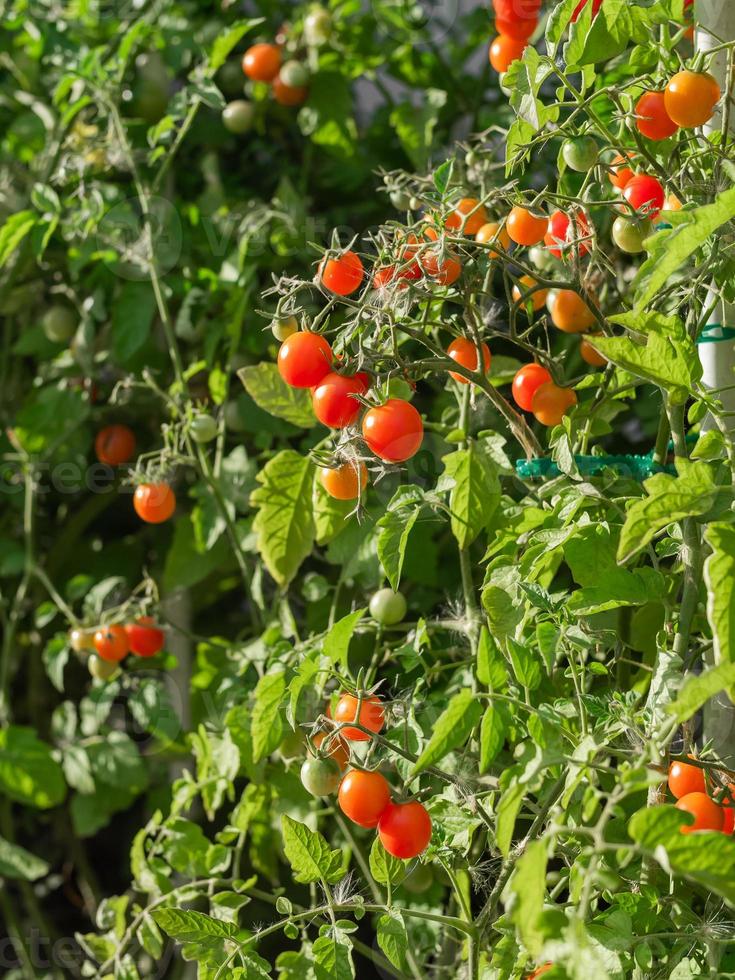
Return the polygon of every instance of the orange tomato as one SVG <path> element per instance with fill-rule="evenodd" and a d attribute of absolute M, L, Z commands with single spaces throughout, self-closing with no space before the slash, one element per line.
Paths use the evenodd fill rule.
<path fill-rule="evenodd" d="M 348 461 L 335 468 L 321 467 L 319 476 L 320 481 L 327 494 L 337 500 L 352 500 L 357 499 L 366 486 L 368 477 L 365 464 L 360 461 L 356 463 Z"/>
<path fill-rule="evenodd" d="M 592 310 L 582 297 L 574 291 L 561 289 L 557 291 L 551 309 L 551 320 L 557 328 L 566 333 L 583 333 L 596 323 L 596 319 Z"/>
<path fill-rule="evenodd" d="M 523 303 L 524 307 L 530 303 L 535 311 L 540 310 L 546 301 L 548 293 L 548 289 L 540 287 L 533 277 L 527 275 L 520 278 L 518 285 L 514 286 L 512 293 L 513 298 L 516 303 Z"/>
<path fill-rule="evenodd" d="M 703 125 L 711 119 L 715 108 L 721 97 L 720 85 L 712 75 L 705 72 L 701 73 L 685 70 L 677 73 L 669 81 L 664 94 L 666 112 L 674 123 L 683 128 L 695 128 Z"/>
<path fill-rule="evenodd" d="M 548 218 L 542 215 L 536 215 L 524 207 L 514 206 L 507 218 L 506 227 L 509 238 L 517 244 L 525 246 L 533 246 L 539 244 L 544 238 L 548 225 Z"/>
<path fill-rule="evenodd" d="M 475 235 L 488 220 L 487 212 L 482 204 L 476 198 L 463 198 L 456 205 L 454 210 L 445 221 L 445 228 L 452 230 L 461 230 L 462 234 L 468 237 Z"/>
<path fill-rule="evenodd" d="M 524 51 L 527 46 L 527 41 L 515 39 L 506 35 L 500 34 L 492 41 L 489 51 L 489 59 L 492 66 L 499 74 L 505 73 L 513 62 L 522 57 Z"/>
<path fill-rule="evenodd" d="M 539 386 L 533 396 L 532 403 L 532 411 L 537 420 L 542 424 L 548 427 L 558 425 L 564 416 L 577 402 L 576 394 L 572 389 L 560 387 L 552 382 L 548 382 Z"/>
<path fill-rule="evenodd" d="M 447 350 L 448 356 L 457 363 L 471 371 L 478 371 L 478 359 L 477 348 L 474 342 L 468 338 L 460 337 L 452 341 Z M 484 341 L 481 345 L 483 364 L 483 374 L 488 372 L 491 361 L 491 354 L 488 346 Z M 469 383 L 468 379 L 457 373 L 450 371 L 450 375 L 453 379 L 462 384 Z"/>

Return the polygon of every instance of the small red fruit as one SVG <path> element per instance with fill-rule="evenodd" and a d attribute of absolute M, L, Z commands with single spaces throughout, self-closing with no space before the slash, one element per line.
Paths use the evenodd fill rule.
<path fill-rule="evenodd" d="M 681 825 L 681 833 L 687 834 L 699 831 L 721 831 L 724 823 L 724 809 L 711 799 L 705 792 L 691 792 L 680 798 L 675 805 L 675 807 L 694 816 L 694 822 L 689 825 Z"/>
<path fill-rule="evenodd" d="M 512 383 L 512 395 L 517 405 L 524 411 L 531 411 L 533 397 L 536 391 L 541 385 L 552 381 L 552 377 L 548 370 L 541 365 L 533 363 L 523 366 L 516 374 Z"/>
<path fill-rule="evenodd" d="M 394 857 L 405 860 L 411 859 L 423 852 L 430 842 L 432 831 L 432 824 L 430 816 L 422 804 L 417 801 L 412 801 L 400 804 L 389 803 L 381 815 L 378 824 L 378 835 L 385 850 Z"/>
<path fill-rule="evenodd" d="M 338 803 L 345 816 L 362 827 L 373 828 L 377 826 L 381 816 L 390 803 L 390 788 L 386 779 L 377 771 L 351 770 L 343 778 L 338 790 Z"/>
<path fill-rule="evenodd" d="M 163 648 L 165 641 L 165 635 L 163 631 L 154 625 L 155 621 L 150 617 L 142 617 L 133 623 L 126 624 L 124 628 L 130 651 L 135 654 L 142 657 L 150 657 L 155 655 Z"/>
<path fill-rule="evenodd" d="M 345 296 L 352 294 L 361 284 L 364 272 L 362 262 L 357 254 L 350 249 L 338 256 L 324 259 L 319 267 L 319 278 L 324 288 L 338 295 Z"/>
<path fill-rule="evenodd" d="M 281 65 L 281 56 L 279 48 L 274 44 L 261 43 L 251 46 L 245 53 L 242 63 L 243 71 L 250 79 L 258 81 L 271 82 L 277 75 Z"/>
<path fill-rule="evenodd" d="M 334 712 L 334 721 L 341 724 L 348 722 L 357 722 L 363 727 L 374 733 L 380 732 L 384 724 L 385 714 L 381 699 L 374 695 L 363 697 L 358 716 L 358 698 L 350 694 L 343 694 L 340 699 Z M 342 737 L 351 741 L 368 741 L 371 736 L 357 728 L 347 727 L 341 730 Z"/>
<path fill-rule="evenodd" d="M 124 627 L 117 625 L 113 625 L 100 628 L 95 632 L 93 643 L 98 656 L 103 660 L 110 662 L 118 662 L 125 658 L 129 651 L 128 639 Z"/>
<path fill-rule="evenodd" d="M 304 331 L 298 331 L 286 339 L 280 347 L 278 355 L 278 369 L 283 380 L 292 387 L 301 388 L 311 388 L 317 385 L 330 371 L 332 360 L 332 350 L 327 340 L 321 335 Z"/>
<path fill-rule="evenodd" d="M 166 521 L 173 515 L 176 505 L 176 498 L 174 492 L 168 484 L 163 482 L 140 484 L 135 490 L 133 500 L 135 510 L 139 517 L 147 523 L 159 524 Z"/>
<path fill-rule="evenodd" d="M 423 424 L 420 414 L 409 402 L 394 398 L 381 405 L 368 410 L 363 418 L 362 427 L 363 438 L 372 452 L 381 459 L 394 463 L 407 461 L 418 452 L 423 440 Z"/>
<path fill-rule="evenodd" d="M 362 409 L 362 405 L 355 395 L 363 395 L 367 390 L 366 375 L 360 373 L 353 376 L 341 375 L 333 372 L 324 376 L 312 392 L 312 403 L 317 420 L 332 428 L 341 429 L 353 423 Z"/>
<path fill-rule="evenodd" d="M 632 177 L 625 186 L 623 193 L 626 200 L 637 212 L 644 214 L 648 217 L 655 219 L 663 208 L 665 200 L 665 194 L 662 185 L 656 178 L 646 174 L 639 174 Z"/>
<path fill-rule="evenodd" d="M 135 436 L 129 427 L 121 424 L 114 424 L 100 430 L 95 439 L 95 452 L 100 463 L 112 466 L 124 465 L 133 455 L 136 447 Z"/>
<path fill-rule="evenodd" d="M 478 354 L 476 345 L 471 339 L 460 337 L 452 341 L 447 350 L 448 356 L 457 363 L 469 370 L 478 371 Z M 483 365 L 483 373 L 487 373 L 490 367 L 491 359 L 490 349 L 486 343 L 482 342 L 481 346 Z M 450 371 L 450 376 L 456 381 L 462 384 L 469 383 L 468 379 L 456 372 Z"/>

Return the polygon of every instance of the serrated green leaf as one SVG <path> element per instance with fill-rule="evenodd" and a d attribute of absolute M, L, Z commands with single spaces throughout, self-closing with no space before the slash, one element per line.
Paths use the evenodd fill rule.
<path fill-rule="evenodd" d="M 0 877 L 30 881 L 34 881 L 46 875 L 49 870 L 49 864 L 44 860 L 38 857 L 19 845 L 10 842 L 0 836 Z"/>
<path fill-rule="evenodd" d="M 376 835 L 371 846 L 369 858 L 370 870 L 373 877 L 378 883 L 385 885 L 389 884 L 398 885 L 402 881 L 406 873 L 405 863 L 389 854 L 385 849 Z"/>
<path fill-rule="evenodd" d="M 286 689 L 286 677 L 284 671 L 264 675 L 259 681 L 254 692 L 254 704 L 251 716 L 251 732 L 253 751 L 253 759 L 256 763 L 274 750 L 280 740 L 282 727 L 280 720 L 280 712 Z"/>
<path fill-rule="evenodd" d="M 302 883 L 316 882 L 323 879 L 329 883 L 337 883 L 344 875 L 344 860 L 341 851 L 332 849 L 320 832 L 310 830 L 305 824 L 299 822 L 284 814 L 282 820 L 284 852 L 293 870 L 295 880 Z"/>
<path fill-rule="evenodd" d="M 465 449 L 458 450 L 443 457 L 445 472 L 442 479 L 447 478 L 452 484 L 449 501 L 452 532 L 461 549 L 466 549 L 489 523 L 500 501 L 501 491 L 496 462 L 474 442 Z"/>
<path fill-rule="evenodd" d="M 405 960 L 409 942 L 405 922 L 400 911 L 394 909 L 390 909 L 378 919 L 377 928 L 377 940 L 381 949 L 391 963 L 398 969 L 405 969 Z"/>
<path fill-rule="evenodd" d="M 261 485 L 251 494 L 251 504 L 259 509 L 252 526 L 257 535 L 258 549 L 269 572 L 280 586 L 287 586 L 295 575 L 304 559 L 311 553 L 315 532 L 311 499 L 313 475 L 313 465 L 310 460 L 291 450 L 284 450 L 271 459 L 257 477 Z"/>
<path fill-rule="evenodd" d="M 525 946 L 534 957 L 540 953 L 544 938 L 544 933 L 539 924 L 543 913 L 546 888 L 546 872 L 548 859 L 547 846 L 543 840 L 534 840 L 529 842 L 518 861 L 513 875 L 509 883 L 506 908 L 510 907 L 510 917 L 516 926 Z"/>
<path fill-rule="evenodd" d="M 475 697 L 471 690 L 465 689 L 453 696 L 448 705 L 433 726 L 431 738 L 411 770 L 414 776 L 429 766 L 439 761 L 452 751 L 467 741 L 482 716 L 482 705 Z"/>
<path fill-rule="evenodd" d="M 705 538 L 712 551 L 706 560 L 704 568 L 705 581 L 707 588 L 707 616 L 712 630 L 716 661 L 721 664 L 733 664 L 735 660 L 735 526 L 724 523 L 713 523 L 708 526 L 705 532 Z"/>
<path fill-rule="evenodd" d="M 324 638 L 323 653 L 333 664 L 340 664 L 346 668 L 350 641 L 357 625 L 365 614 L 366 609 L 362 608 L 347 615 L 335 623 Z"/>
<path fill-rule="evenodd" d="M 256 365 L 243 367 L 238 371 L 238 375 L 248 393 L 259 407 L 271 414 L 301 428 L 309 428 L 315 425 L 317 421 L 313 411 L 309 389 L 296 388 L 286 384 L 279 373 L 277 365 L 271 362 L 263 361 Z"/>
<path fill-rule="evenodd" d="M 234 938 L 238 930 L 234 924 L 217 919 L 198 911 L 159 907 L 150 913 L 159 927 L 171 937 L 181 942 L 199 942 L 214 938 Z"/>
<path fill-rule="evenodd" d="M 45 809 L 55 806 L 62 802 L 67 791 L 60 764 L 53 758 L 51 748 L 37 737 L 35 731 L 27 727 L 11 726 L 0 731 L 0 789 L 11 799 L 30 806 Z"/>

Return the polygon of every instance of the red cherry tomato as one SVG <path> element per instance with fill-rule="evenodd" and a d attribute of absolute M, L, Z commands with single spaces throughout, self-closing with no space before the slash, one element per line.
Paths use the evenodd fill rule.
<path fill-rule="evenodd" d="M 166 521 L 173 515 L 176 505 L 176 498 L 174 492 L 166 482 L 140 484 L 135 490 L 133 501 L 135 510 L 139 517 L 147 523 L 159 524 Z"/>
<path fill-rule="evenodd" d="M 735 803 L 735 787 L 732 783 L 728 788 L 728 791 L 722 799 L 723 809 L 723 823 L 722 832 L 727 835 L 732 835 L 735 830 L 735 806 L 729 804 Z"/>
<path fill-rule="evenodd" d="M 581 256 L 589 252 L 591 239 L 589 222 L 584 212 L 580 211 L 571 217 L 558 209 L 549 218 L 548 226 L 544 239 L 550 253 L 559 258 L 577 253 Z"/>
<path fill-rule="evenodd" d="M 381 405 L 368 410 L 363 418 L 362 427 L 363 438 L 372 452 L 381 459 L 394 463 L 406 461 L 417 453 L 423 441 L 423 424 L 420 414 L 409 402 L 394 398 Z"/>
<path fill-rule="evenodd" d="M 675 133 L 679 127 L 669 116 L 665 104 L 664 92 L 646 92 L 639 98 L 635 108 L 635 119 L 638 130 L 646 137 L 655 141 L 667 139 Z"/>
<path fill-rule="evenodd" d="M 320 468 L 320 482 L 327 493 L 336 500 L 356 500 L 364 490 L 367 484 L 367 470 L 363 462 L 354 463 L 349 461 L 335 468 L 325 467 Z"/>
<path fill-rule="evenodd" d="M 553 381 L 551 375 L 547 369 L 541 365 L 533 363 L 523 366 L 516 374 L 512 383 L 512 395 L 517 405 L 524 411 L 531 411 L 533 396 L 540 385 Z"/>
<path fill-rule="evenodd" d="M 514 206 L 508 216 L 506 223 L 506 230 L 511 240 L 517 244 L 527 246 L 538 245 L 543 239 L 548 227 L 548 219 L 544 216 L 534 214 L 525 208 L 518 206 Z"/>
<path fill-rule="evenodd" d="M 638 174 L 631 178 L 626 185 L 623 192 L 625 198 L 634 209 L 653 219 L 658 215 L 664 206 L 665 198 L 664 190 L 661 184 L 656 178 L 646 174 Z"/>
<path fill-rule="evenodd" d="M 449 253 L 441 260 L 439 252 L 430 251 L 421 255 L 421 263 L 426 273 L 441 285 L 451 285 L 460 277 L 462 268 L 461 263 L 455 255 Z"/>
<path fill-rule="evenodd" d="M 572 389 L 560 387 L 552 382 L 548 382 L 539 386 L 534 394 L 532 401 L 532 411 L 537 420 L 548 428 L 559 424 L 564 416 L 577 402 L 576 394 Z"/>
<path fill-rule="evenodd" d="M 675 805 L 678 809 L 693 815 L 695 821 L 690 825 L 682 825 L 681 832 L 685 834 L 706 830 L 721 831 L 724 823 L 724 810 L 705 793 L 701 792 L 691 792 L 680 798 Z"/>
<path fill-rule="evenodd" d="M 111 466 L 118 466 L 124 464 L 133 456 L 136 446 L 135 436 L 129 427 L 121 424 L 115 424 L 101 429 L 95 439 L 95 452 L 99 462 Z"/>
<path fill-rule="evenodd" d="M 390 788 L 386 779 L 378 772 L 372 771 L 352 770 L 345 775 L 340 785 L 338 793 L 338 803 L 343 813 L 351 820 L 362 827 L 373 828 L 377 826 L 383 812 L 390 803 Z"/>
<path fill-rule="evenodd" d="M 252 80 L 271 82 L 277 75 L 281 65 L 281 56 L 279 48 L 274 44 L 260 43 L 252 46 L 245 52 L 242 63 L 244 73 Z"/>
<path fill-rule="evenodd" d="M 314 389 L 312 395 L 312 403 L 317 420 L 330 427 L 340 429 L 353 423 L 362 409 L 360 401 L 353 395 L 362 395 L 368 390 L 363 375 L 347 376 L 329 372 Z"/>
<path fill-rule="evenodd" d="M 156 654 L 163 648 L 165 640 L 165 633 L 154 625 L 154 620 L 150 617 L 143 617 L 132 623 L 126 624 L 124 628 L 130 651 L 135 654 L 142 657 L 150 657 Z"/>
<path fill-rule="evenodd" d="M 378 835 L 385 850 L 394 857 L 405 860 L 414 858 L 426 849 L 430 841 L 432 833 L 432 824 L 430 816 L 422 804 L 417 801 L 412 801 L 400 804 L 389 804 L 381 815 L 378 825 Z"/>
<path fill-rule="evenodd" d="M 521 58 L 527 45 L 526 40 L 519 40 L 500 34 L 492 41 L 489 51 L 489 59 L 492 66 L 499 74 L 505 73 L 513 62 Z"/>
<path fill-rule="evenodd" d="M 384 724 L 385 714 L 383 706 L 379 698 L 375 695 L 363 698 L 358 715 L 358 698 L 349 694 L 343 694 L 340 699 L 334 712 L 334 720 L 339 723 L 356 722 L 370 731 L 375 733 L 380 732 Z M 370 736 L 358 728 L 347 727 L 341 730 L 341 735 L 346 739 L 352 741 L 369 741 Z"/>
<path fill-rule="evenodd" d="M 505 36 L 517 41 L 527 42 L 535 30 L 539 22 L 537 17 L 527 18 L 506 19 L 501 17 L 496 16 L 495 23 L 496 29 L 501 36 Z"/>
<path fill-rule="evenodd" d="M 338 295 L 345 296 L 352 294 L 361 284 L 364 272 L 362 262 L 357 254 L 352 251 L 348 250 L 336 257 L 326 258 L 322 261 L 319 270 L 319 277 L 324 288 Z"/>
<path fill-rule="evenodd" d="M 278 357 L 278 369 L 283 380 L 292 387 L 301 388 L 311 388 L 319 384 L 330 371 L 332 359 L 332 350 L 327 340 L 321 335 L 309 332 L 299 331 L 287 338 L 280 347 Z"/>
<path fill-rule="evenodd" d="M 705 793 L 706 789 L 703 769 L 681 761 L 674 761 L 669 765 L 668 786 L 673 796 L 678 799 L 691 793 Z"/>
<path fill-rule="evenodd" d="M 110 625 L 95 631 L 93 643 L 98 656 L 103 660 L 110 662 L 118 662 L 125 658 L 129 651 L 128 639 L 124 627 L 117 625 Z"/>
<path fill-rule="evenodd" d="M 272 91 L 275 101 L 284 106 L 293 107 L 301 105 L 306 101 L 309 91 L 308 87 L 304 86 L 291 86 L 285 83 L 279 75 L 272 81 Z"/>
<path fill-rule="evenodd" d="M 523 19 L 538 17 L 542 4 L 542 0 L 493 0 L 493 5 L 495 16 L 506 20 Z"/>
<path fill-rule="evenodd" d="M 447 350 L 448 356 L 457 363 L 471 371 L 478 371 L 478 362 L 477 349 L 473 341 L 467 338 L 461 337 L 452 341 Z M 484 341 L 481 345 L 483 364 L 483 373 L 487 373 L 490 367 L 491 355 L 488 345 Z M 470 382 L 459 373 L 450 371 L 450 376 L 462 385 Z"/>

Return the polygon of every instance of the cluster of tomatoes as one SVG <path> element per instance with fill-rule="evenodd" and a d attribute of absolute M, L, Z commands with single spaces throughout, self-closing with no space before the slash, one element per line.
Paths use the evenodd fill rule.
<path fill-rule="evenodd" d="M 394 802 L 391 798 L 390 784 L 379 771 L 348 767 L 350 762 L 350 743 L 365 743 L 382 730 L 385 722 L 385 711 L 381 700 L 375 695 L 357 697 L 346 692 L 340 697 L 332 717 L 335 727 L 333 733 L 319 732 L 311 740 L 313 751 L 303 764 L 301 770 L 302 784 L 315 797 L 327 796 L 337 790 L 339 807 L 348 819 L 364 828 L 375 829 L 385 850 L 394 857 L 405 860 L 414 858 L 425 850 L 431 840 L 432 824 L 429 813 L 419 801 Z"/>
<path fill-rule="evenodd" d="M 69 633 L 69 642 L 73 650 L 78 654 L 89 653 L 88 668 L 93 677 L 100 680 L 107 680 L 115 673 L 120 662 L 129 654 L 146 658 L 154 656 L 164 648 L 165 634 L 155 623 L 151 617 L 141 617 L 133 622 L 122 625 L 116 624 L 102 626 L 95 630 L 76 627 Z"/>
<path fill-rule="evenodd" d="M 249 80 L 270 83 L 274 99 L 280 104 L 286 106 L 298 106 L 304 103 L 308 95 L 309 70 L 301 61 L 295 59 L 282 61 L 281 46 L 271 43 L 257 43 L 249 48 L 245 53 L 242 60 L 242 68 Z"/>
<path fill-rule="evenodd" d="M 172 516 L 176 507 L 175 493 L 169 484 L 163 481 L 139 483 L 134 492 L 133 503 L 135 511 L 144 522 L 156 524 L 164 522 Z M 95 440 L 95 452 L 100 463 L 113 467 L 125 465 L 133 457 L 136 447 L 135 436 L 130 428 L 122 424 L 114 424 L 99 430 Z"/>
<path fill-rule="evenodd" d="M 692 815 L 694 819 L 693 824 L 681 826 L 681 832 L 686 834 L 698 831 L 715 831 L 731 835 L 735 829 L 735 807 L 722 805 L 716 801 L 708 794 L 703 770 L 699 767 L 678 760 L 670 764 L 668 779 L 668 788 L 677 800 L 676 807 L 681 810 Z M 726 797 L 724 803 L 735 802 L 734 798 Z M 735 787 L 729 787 L 732 793 Z"/>
<path fill-rule="evenodd" d="M 542 0 L 493 0 L 496 27 L 498 35 L 491 44 L 489 54 L 490 63 L 497 72 L 502 73 L 507 71 L 511 63 L 521 57 L 530 39 L 538 25 Z"/>

